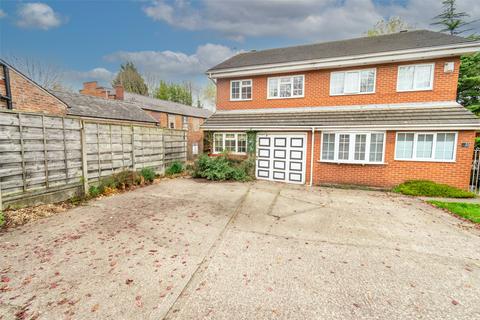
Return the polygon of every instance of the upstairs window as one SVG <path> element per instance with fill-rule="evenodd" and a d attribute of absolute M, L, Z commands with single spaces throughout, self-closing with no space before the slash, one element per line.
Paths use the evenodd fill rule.
<path fill-rule="evenodd" d="M 176 120 L 176 116 L 171 114 L 168 114 L 168 127 L 171 129 L 175 129 Z"/>
<path fill-rule="evenodd" d="M 434 68 L 434 63 L 430 64 L 423 64 L 413 65 L 399 66 L 398 71 L 397 87 L 397 91 L 411 91 L 432 90 L 433 86 Z"/>
<path fill-rule="evenodd" d="M 376 69 L 366 69 L 364 70 L 356 70 L 340 72 L 332 72 L 330 79 L 330 95 L 364 94 L 369 93 L 375 93 Z"/>
<path fill-rule="evenodd" d="M 384 157 L 385 133 L 381 132 L 326 132 L 322 134 L 321 161 L 327 162 L 346 163 L 359 163 L 363 164 L 368 163 L 383 163 Z"/>
<path fill-rule="evenodd" d="M 231 89 L 230 100 L 237 101 L 247 100 L 251 100 L 252 98 L 252 80 L 232 80 L 231 83 Z"/>
<path fill-rule="evenodd" d="M 447 162 L 455 160 L 456 132 L 408 132 L 404 132 L 402 133 L 397 133 L 395 156 L 396 160 L 430 161 L 434 161 Z"/>
<path fill-rule="evenodd" d="M 304 75 L 298 75 L 296 76 L 278 77 L 268 78 L 268 99 L 296 98 L 304 96 Z"/>

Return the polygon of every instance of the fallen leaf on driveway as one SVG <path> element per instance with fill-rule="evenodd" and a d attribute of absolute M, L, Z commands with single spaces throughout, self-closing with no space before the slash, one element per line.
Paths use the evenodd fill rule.
<path fill-rule="evenodd" d="M 99 308 L 99 304 L 98 303 L 96 304 L 91 308 L 91 312 L 96 312 Z"/>

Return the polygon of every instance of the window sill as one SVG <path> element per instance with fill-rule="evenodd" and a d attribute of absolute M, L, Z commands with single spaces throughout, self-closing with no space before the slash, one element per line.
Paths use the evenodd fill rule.
<path fill-rule="evenodd" d="M 321 160 L 317 160 L 318 163 L 324 163 L 339 164 L 360 165 L 364 166 L 367 165 L 386 165 L 389 163 L 383 162 L 359 162 L 343 161 L 339 161 Z"/>
<path fill-rule="evenodd" d="M 375 92 L 367 92 L 351 93 L 335 94 L 330 93 L 330 96 L 346 96 L 359 95 L 363 95 L 374 94 L 377 92 L 373 91 Z"/>
<path fill-rule="evenodd" d="M 396 89 L 397 93 L 410 92 L 416 92 L 429 91 L 433 91 L 433 88 L 428 88 L 430 89 L 414 89 L 406 90 L 402 90 Z"/>
<path fill-rule="evenodd" d="M 272 100 L 289 99 L 300 99 L 306 97 L 303 95 L 301 96 L 285 97 L 267 97 L 267 100 Z"/>
<path fill-rule="evenodd" d="M 453 160 L 445 160 L 427 159 L 400 159 L 394 158 L 395 161 L 415 162 L 423 162 L 440 163 L 454 163 L 457 161 Z"/>
<path fill-rule="evenodd" d="M 252 101 L 252 99 L 231 99 L 228 101 L 235 102 L 250 101 Z"/>

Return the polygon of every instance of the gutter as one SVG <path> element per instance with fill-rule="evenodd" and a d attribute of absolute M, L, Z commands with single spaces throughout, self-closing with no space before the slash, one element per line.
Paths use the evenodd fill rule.
<path fill-rule="evenodd" d="M 312 187 L 313 185 L 313 177 L 314 159 L 315 141 L 315 129 L 313 126 L 311 129 L 312 134 L 311 149 L 311 157 L 310 162 L 311 160 L 310 167 L 310 177 L 309 186 Z"/>

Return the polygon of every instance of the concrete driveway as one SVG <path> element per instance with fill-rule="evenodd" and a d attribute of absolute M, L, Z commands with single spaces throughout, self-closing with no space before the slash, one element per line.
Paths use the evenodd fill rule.
<path fill-rule="evenodd" d="M 472 226 L 415 199 L 379 192 L 308 187 L 258 182 L 249 184 L 229 183 L 211 183 L 186 179 L 177 179 L 89 203 L 85 206 L 0 234 L 0 319 L 31 318 L 48 319 L 412 319 L 480 319 L 480 232 Z"/>

